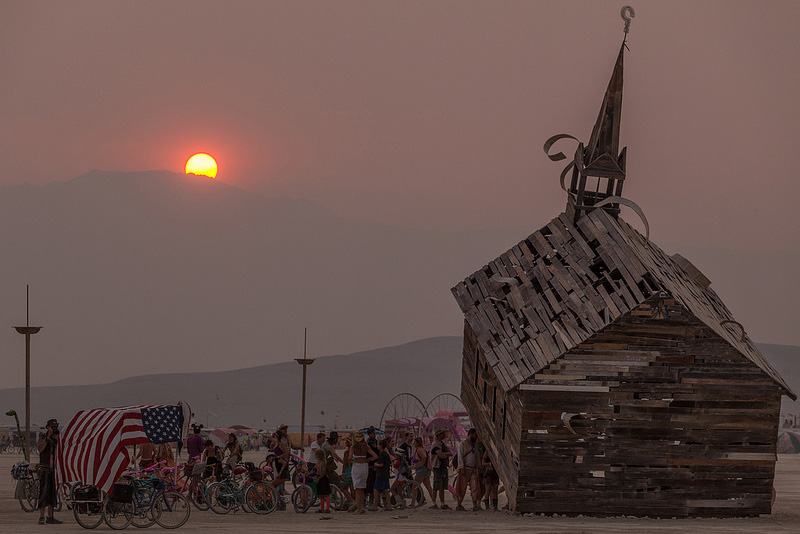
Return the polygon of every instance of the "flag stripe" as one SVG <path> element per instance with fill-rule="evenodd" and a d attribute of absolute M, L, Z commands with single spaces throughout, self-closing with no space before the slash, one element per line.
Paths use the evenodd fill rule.
<path fill-rule="evenodd" d="M 58 482 L 74 482 L 79 481 L 95 485 L 107 492 L 129 464 L 131 459 L 126 447 L 150 441 L 160 443 L 169 440 L 181 439 L 186 433 L 191 410 L 184 402 L 177 405 L 142 405 L 117 408 L 84 410 L 76 414 L 62 432 L 59 447 L 56 473 Z M 152 430 L 153 436 L 147 436 Z"/>

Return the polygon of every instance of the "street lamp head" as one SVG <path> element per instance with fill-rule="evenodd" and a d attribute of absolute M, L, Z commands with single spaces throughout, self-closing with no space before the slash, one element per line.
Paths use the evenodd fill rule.
<path fill-rule="evenodd" d="M 16 411 L 12 409 L 6 412 L 6 415 L 12 417 L 17 415 Z"/>
<path fill-rule="evenodd" d="M 42 327 L 34 326 L 14 326 L 15 330 L 19 333 L 25 335 L 32 335 L 38 333 Z"/>

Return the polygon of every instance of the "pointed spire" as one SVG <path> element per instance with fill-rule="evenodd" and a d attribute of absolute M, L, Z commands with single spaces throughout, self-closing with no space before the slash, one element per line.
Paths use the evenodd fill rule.
<path fill-rule="evenodd" d="M 611 78 L 605 93 L 598 117 L 586 147 L 581 143 L 577 148 L 572 166 L 573 175 L 568 192 L 567 213 L 576 221 L 583 215 L 591 211 L 595 205 L 610 197 L 620 197 L 626 174 L 626 148 L 619 149 L 619 139 L 622 105 L 623 73 L 623 59 L 626 46 L 623 40 Z M 615 216 L 619 213 L 619 204 L 611 204 L 608 209 L 611 214 Z"/>
<path fill-rule="evenodd" d="M 601 176 L 609 177 L 608 174 L 625 176 L 624 158 L 620 162 L 619 145 L 619 136 L 621 119 L 623 79 L 623 61 L 625 42 L 620 49 L 612 75 L 603 100 L 597 120 L 585 149 L 583 161 L 586 175 L 597 175 L 592 171 L 599 171 Z"/>

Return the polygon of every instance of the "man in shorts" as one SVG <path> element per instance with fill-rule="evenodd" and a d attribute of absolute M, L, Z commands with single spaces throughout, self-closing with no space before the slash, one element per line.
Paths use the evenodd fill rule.
<path fill-rule="evenodd" d="M 435 509 L 439 508 L 436 503 L 438 497 L 441 503 L 441 509 L 446 510 L 450 508 L 445 503 L 445 491 L 448 487 L 449 483 L 449 464 L 452 453 L 444 442 L 447 432 L 445 429 L 439 429 L 435 435 L 435 440 L 431 446 L 431 462 L 433 470 L 433 504 L 430 508 Z"/>

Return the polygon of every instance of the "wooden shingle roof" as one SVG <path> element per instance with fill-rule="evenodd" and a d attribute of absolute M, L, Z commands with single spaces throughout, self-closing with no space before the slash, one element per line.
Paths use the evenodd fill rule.
<path fill-rule="evenodd" d="M 690 273 L 624 221 L 613 217 L 601 209 L 595 209 L 573 224 L 564 213 L 455 286 L 452 291 L 470 326 L 476 334 L 489 363 L 504 390 L 513 388 L 650 297 L 664 293 L 678 302 L 777 382 L 792 399 L 797 397 L 735 322 L 732 315 L 713 290 L 694 273 Z"/>

